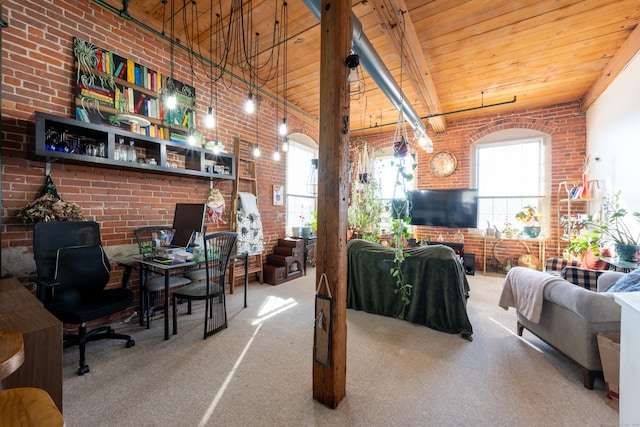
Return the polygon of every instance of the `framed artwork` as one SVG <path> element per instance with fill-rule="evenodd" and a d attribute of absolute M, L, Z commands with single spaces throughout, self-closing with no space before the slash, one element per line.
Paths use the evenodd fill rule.
<path fill-rule="evenodd" d="M 284 186 L 280 185 L 273 185 L 273 205 L 280 206 L 284 204 Z"/>

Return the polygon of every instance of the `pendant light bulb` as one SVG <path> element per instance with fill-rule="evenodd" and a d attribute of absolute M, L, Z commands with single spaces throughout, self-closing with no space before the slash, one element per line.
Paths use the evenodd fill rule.
<path fill-rule="evenodd" d="M 288 152 L 289 148 L 289 142 L 288 137 L 285 136 L 283 139 L 282 150 L 284 153 Z"/>
<path fill-rule="evenodd" d="M 248 95 L 247 99 L 245 103 L 245 109 L 246 113 L 250 114 L 254 113 L 255 109 L 255 103 L 253 99 L 253 96 L 251 92 L 249 92 Z"/>
<path fill-rule="evenodd" d="M 214 141 L 213 150 L 213 154 L 217 155 L 220 154 L 220 144 L 218 140 Z"/>
<path fill-rule="evenodd" d="M 430 139 L 427 143 L 426 147 L 425 149 L 427 153 L 433 153 L 434 149 L 433 143 Z"/>
<path fill-rule="evenodd" d="M 284 118 L 283 117 L 282 122 L 279 127 L 279 132 L 281 136 L 286 136 L 288 129 L 287 130 L 286 118 Z"/>
<path fill-rule="evenodd" d="M 353 89 L 357 89 L 359 87 L 360 83 L 360 79 L 358 73 L 357 68 L 352 68 L 349 74 L 348 79 L 349 86 Z"/>
<path fill-rule="evenodd" d="M 280 161 L 280 155 L 279 148 L 276 146 L 275 150 L 273 154 L 273 160 L 276 161 Z"/>
<path fill-rule="evenodd" d="M 172 91 L 167 98 L 166 103 L 167 108 L 168 108 L 171 110 L 175 109 L 177 105 L 177 102 L 175 94 Z"/>
<path fill-rule="evenodd" d="M 213 128 L 215 125 L 215 119 L 213 113 L 213 109 L 211 105 L 210 107 L 209 105 L 207 114 L 205 120 L 205 126 L 208 128 Z"/>
<path fill-rule="evenodd" d="M 193 135 L 190 131 L 190 133 L 188 137 L 188 143 L 189 145 L 194 146 L 196 145 L 196 139 L 195 135 Z"/>
<path fill-rule="evenodd" d="M 253 155 L 255 158 L 260 157 L 261 154 L 258 143 L 257 145 L 256 143 L 253 150 Z"/>
<path fill-rule="evenodd" d="M 346 64 L 350 70 L 348 78 L 348 83 L 350 88 L 354 89 L 358 89 L 360 82 L 360 77 L 358 71 L 358 66 L 360 65 L 359 60 L 360 60 L 359 55 L 351 54 L 346 59 Z"/>

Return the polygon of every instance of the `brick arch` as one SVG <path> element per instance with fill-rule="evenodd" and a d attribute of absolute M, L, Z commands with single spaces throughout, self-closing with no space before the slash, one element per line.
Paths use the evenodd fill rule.
<path fill-rule="evenodd" d="M 521 117 L 515 116 L 513 117 L 501 117 L 493 119 L 488 123 L 468 133 L 466 137 L 470 144 L 488 135 L 499 131 L 511 129 L 526 129 L 539 131 L 549 135 L 551 135 L 558 129 L 558 123 L 554 121 L 530 117 Z"/>

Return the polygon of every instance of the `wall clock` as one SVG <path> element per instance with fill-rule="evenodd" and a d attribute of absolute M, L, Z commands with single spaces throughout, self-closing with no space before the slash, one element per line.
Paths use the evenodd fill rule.
<path fill-rule="evenodd" d="M 446 152 L 442 151 L 435 154 L 432 158 L 430 162 L 430 167 L 432 174 L 438 177 L 445 177 L 451 175 L 455 170 L 457 166 L 457 160 L 454 154 L 450 152 Z"/>

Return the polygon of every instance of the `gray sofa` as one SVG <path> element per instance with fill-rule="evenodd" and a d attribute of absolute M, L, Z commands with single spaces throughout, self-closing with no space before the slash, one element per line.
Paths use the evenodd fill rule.
<path fill-rule="evenodd" d="M 561 279 L 549 283 L 544 287 L 542 309 L 539 322 L 535 323 L 518 312 L 517 332 L 520 337 L 526 329 L 579 365 L 582 371 L 584 387 L 593 389 L 595 377 L 601 374 L 602 368 L 596 335 L 602 332 L 620 332 L 620 307 L 614 300 L 613 293 L 605 293 L 623 273 L 613 272 L 606 272 L 598 278 L 597 292 L 591 291 Z M 531 270 L 526 273 L 528 279 L 544 281 L 549 276 L 545 273 Z"/>

